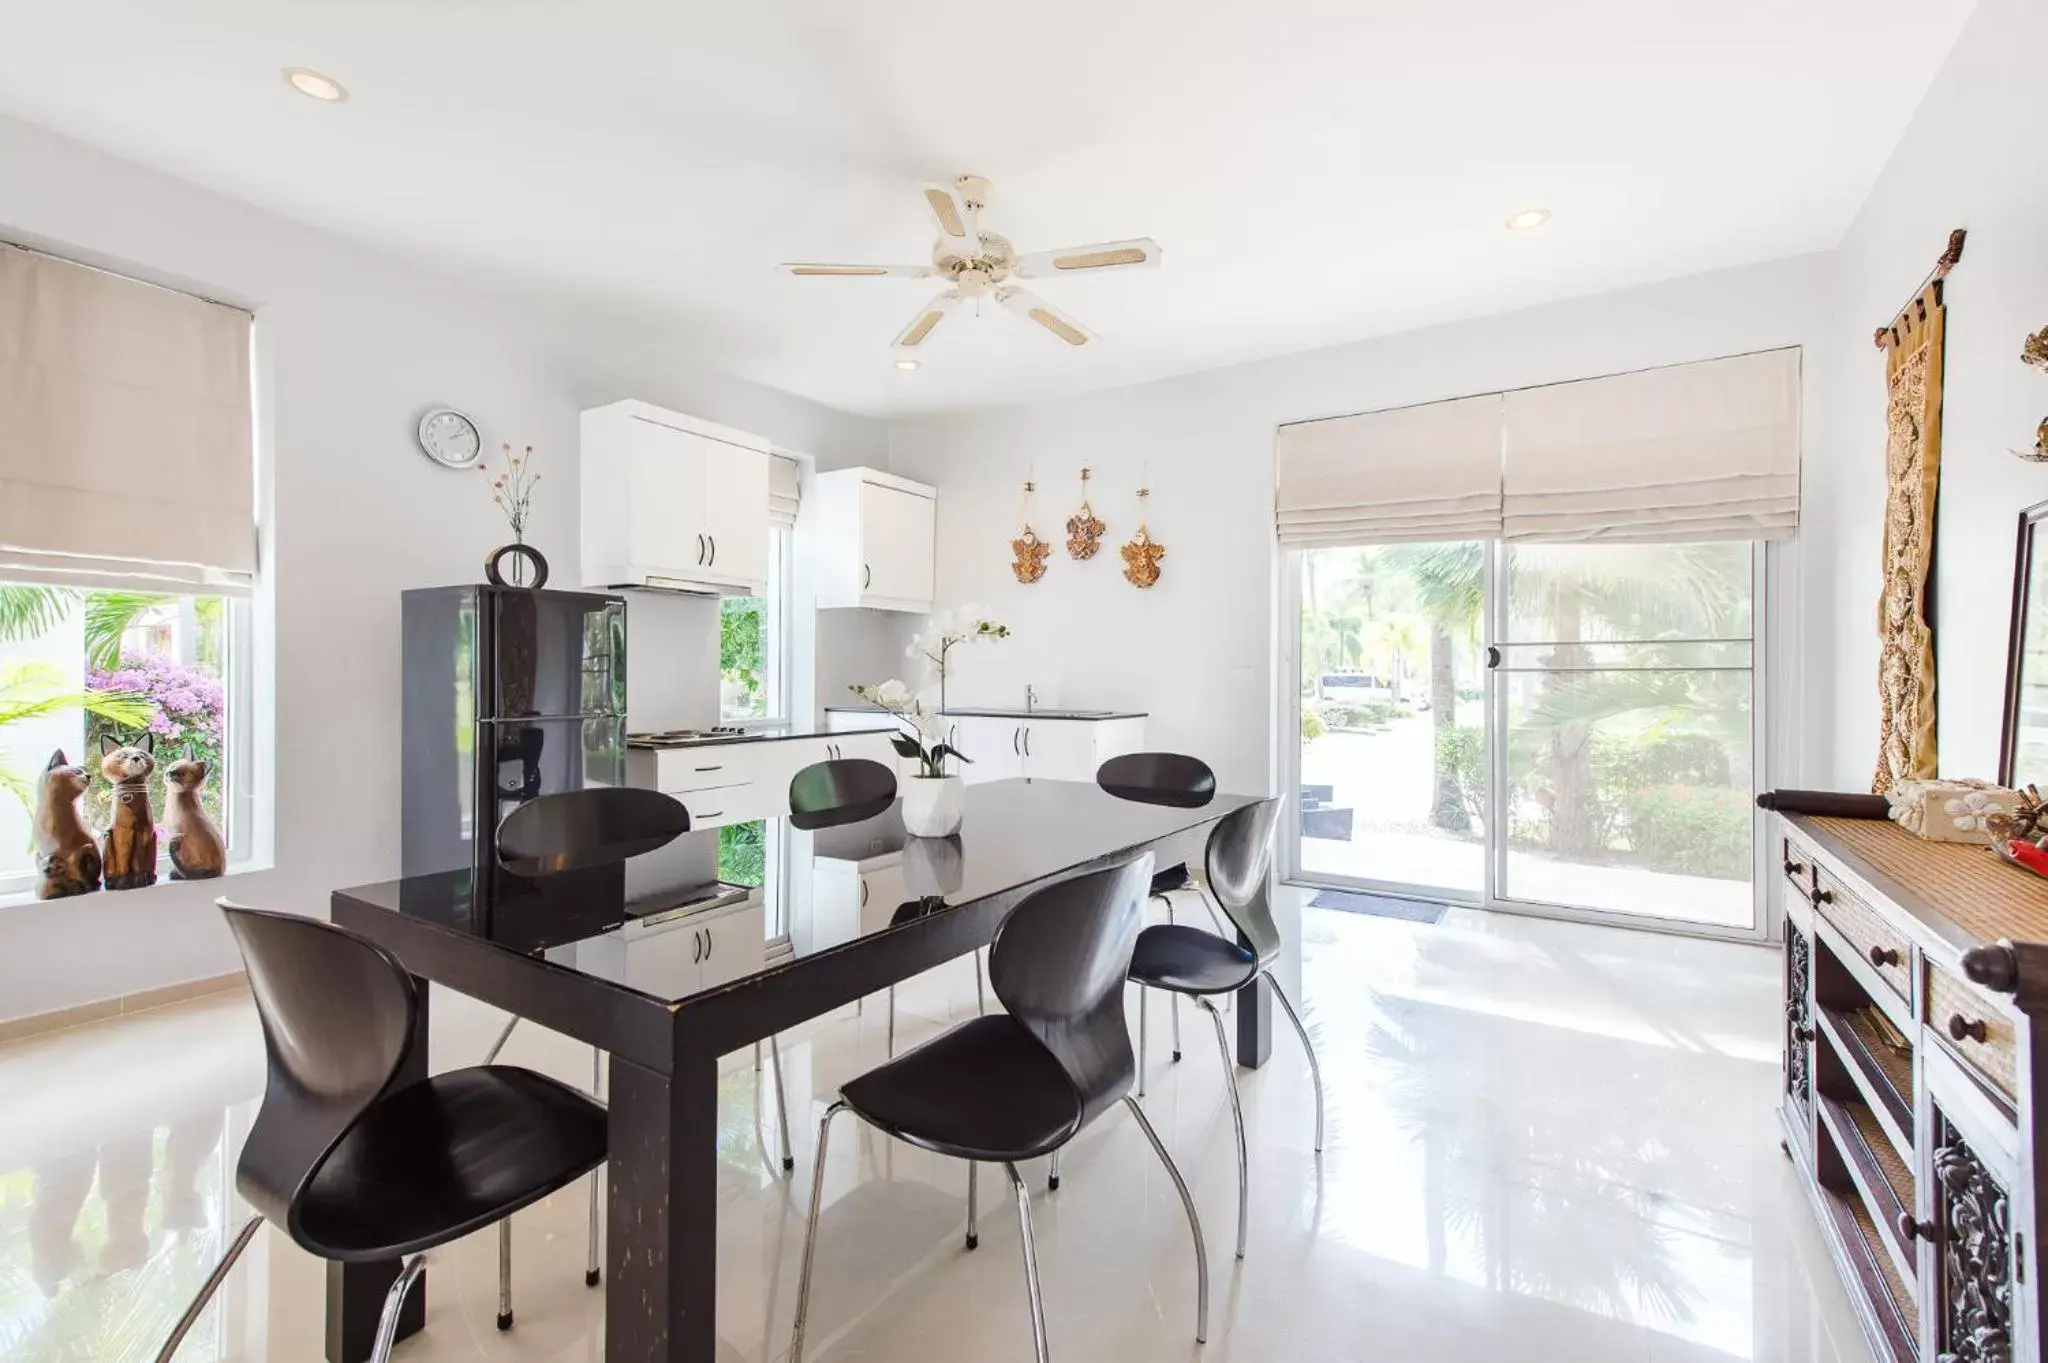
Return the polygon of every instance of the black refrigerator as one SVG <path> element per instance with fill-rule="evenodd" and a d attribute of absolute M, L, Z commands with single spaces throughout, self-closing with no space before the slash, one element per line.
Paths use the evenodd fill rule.
<path fill-rule="evenodd" d="M 624 783 L 626 744 L 626 603 L 617 595 L 474 585 L 403 592 L 402 809 L 402 875 L 456 878 L 463 883 L 472 914 L 493 938 L 523 950 L 539 950 L 616 926 L 624 917 L 624 872 L 618 864 L 528 879 L 499 865 L 496 843 L 498 824 L 511 809 L 541 796 Z"/>

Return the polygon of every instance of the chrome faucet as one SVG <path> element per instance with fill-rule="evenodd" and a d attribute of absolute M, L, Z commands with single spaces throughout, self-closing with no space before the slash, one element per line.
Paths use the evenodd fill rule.
<path fill-rule="evenodd" d="M 1038 697 L 1034 685 L 1027 683 L 1026 692 L 1026 704 L 1025 708 L 1028 716 L 1034 712 Z"/>

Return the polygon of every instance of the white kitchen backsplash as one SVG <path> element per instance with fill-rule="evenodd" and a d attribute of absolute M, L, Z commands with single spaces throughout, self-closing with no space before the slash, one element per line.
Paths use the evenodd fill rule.
<path fill-rule="evenodd" d="M 719 606 L 716 598 L 637 591 L 624 593 L 627 604 L 627 674 L 629 730 L 633 732 L 709 727 L 719 721 Z"/>

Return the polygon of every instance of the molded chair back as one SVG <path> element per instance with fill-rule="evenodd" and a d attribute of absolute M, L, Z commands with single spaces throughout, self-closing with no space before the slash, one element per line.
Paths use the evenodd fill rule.
<path fill-rule="evenodd" d="M 390 1084 L 416 1040 L 419 1007 L 411 977 L 390 953 L 355 934 L 319 920 L 238 906 L 219 902 L 241 951 L 265 1038 L 268 1066 L 265 1092 L 239 1161 L 236 1186 L 253 1209 L 306 1245 L 298 1214 L 298 1195 L 351 1126 Z"/>
<path fill-rule="evenodd" d="M 597 787 L 543 796 L 517 806 L 501 820 L 496 834 L 499 863 L 519 875 L 538 877 L 615 863 L 658 849 L 690 829 L 688 808 L 668 794 L 634 787 Z"/>
<path fill-rule="evenodd" d="M 789 787 L 790 825 L 801 830 L 815 830 L 860 822 L 883 812 L 895 801 L 897 793 L 897 774 L 888 766 L 868 759 L 838 759 L 809 765 L 796 774 Z"/>
<path fill-rule="evenodd" d="M 1250 946 L 1263 970 L 1281 953 L 1281 936 L 1270 907 L 1269 888 L 1273 841 L 1280 805 L 1277 797 L 1238 809 L 1218 822 L 1209 835 L 1205 858 L 1207 884 L 1216 901 Z"/>
<path fill-rule="evenodd" d="M 1004 919 L 991 944 L 988 964 L 991 986 L 1009 1014 L 1050 1051 L 1075 1086 L 1083 1105 L 1082 1125 L 1121 1098 L 1135 1079 L 1136 1069 L 1122 998 L 1154 865 L 1150 853 L 1124 865 L 1081 875 L 1031 894 Z"/>
<path fill-rule="evenodd" d="M 1149 752 L 1120 755 L 1103 763 L 1095 776 L 1099 787 L 1120 799 L 1183 808 L 1197 808 L 1207 805 L 1215 796 L 1216 784 L 1212 769 L 1198 758 L 1170 752 Z"/>

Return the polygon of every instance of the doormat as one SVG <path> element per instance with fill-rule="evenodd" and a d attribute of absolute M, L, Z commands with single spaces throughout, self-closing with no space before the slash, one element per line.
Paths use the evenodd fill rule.
<path fill-rule="evenodd" d="M 1439 923 L 1448 907 L 1444 904 L 1397 898 L 1375 894 L 1336 890 L 1322 890 L 1309 903 L 1310 907 L 1325 908 L 1351 913 L 1431 924 Z"/>

